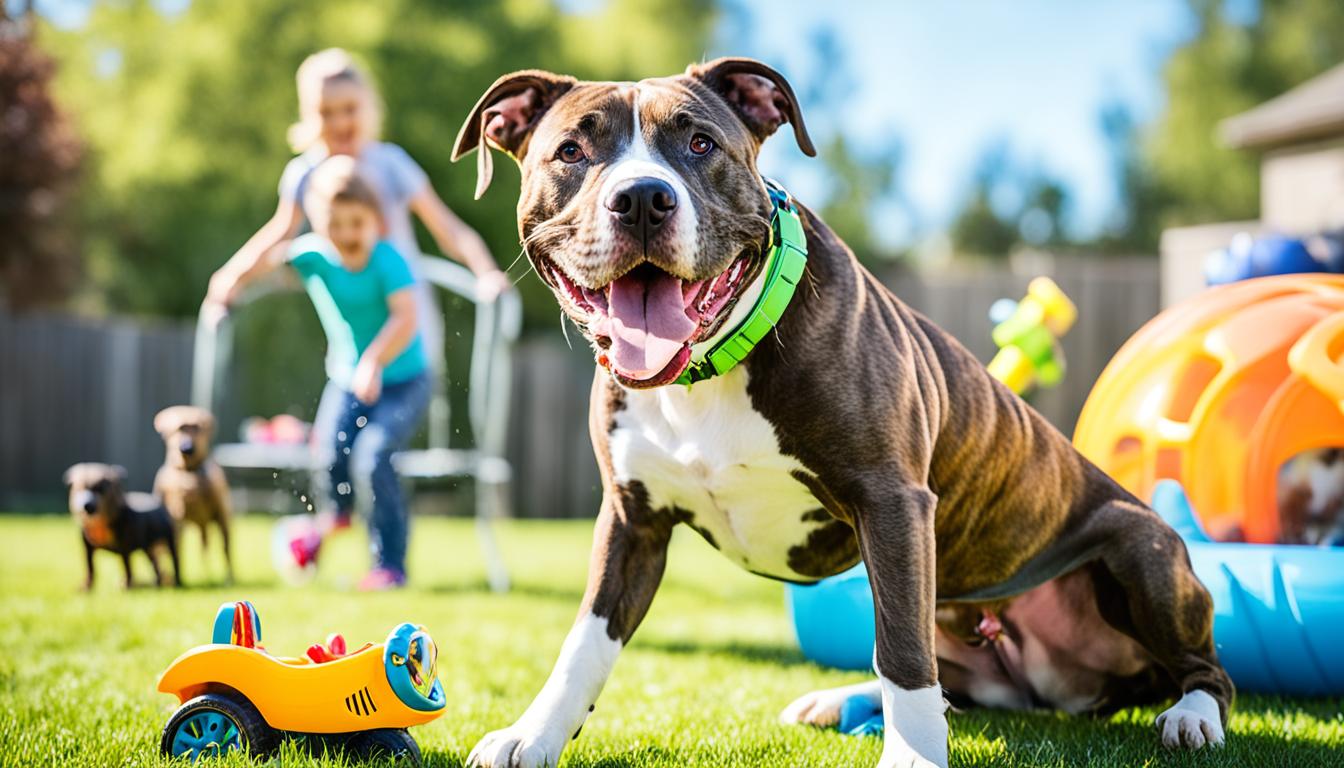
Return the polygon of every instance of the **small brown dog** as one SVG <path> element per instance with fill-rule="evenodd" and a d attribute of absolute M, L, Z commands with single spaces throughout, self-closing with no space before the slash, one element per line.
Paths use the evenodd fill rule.
<path fill-rule="evenodd" d="M 94 463 L 81 463 L 68 468 L 63 479 L 69 487 L 69 506 L 71 514 L 81 529 L 86 557 L 86 574 L 85 589 L 90 589 L 94 582 L 93 553 L 98 548 L 120 554 L 123 562 L 126 588 L 132 587 L 131 554 L 138 550 L 144 550 L 153 567 L 158 585 L 166 583 L 156 551 L 166 547 L 173 566 L 173 584 L 180 587 L 180 575 L 174 522 L 163 505 L 150 494 L 123 492 L 126 471 L 123 467 Z"/>
<path fill-rule="evenodd" d="M 156 414 L 154 426 L 166 444 L 166 459 L 155 478 L 154 489 L 179 527 L 188 522 L 199 527 L 203 551 L 208 543 L 207 526 L 212 523 L 218 525 L 222 538 L 228 583 L 234 581 L 230 547 L 230 521 L 231 515 L 229 489 L 222 468 L 209 459 L 211 441 L 215 427 L 214 417 L 206 410 L 191 406 L 172 406 Z"/>

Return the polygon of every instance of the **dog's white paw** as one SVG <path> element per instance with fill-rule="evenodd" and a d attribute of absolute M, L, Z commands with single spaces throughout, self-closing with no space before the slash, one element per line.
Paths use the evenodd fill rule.
<path fill-rule="evenodd" d="M 512 726 L 489 733 L 479 741 L 468 756 L 467 765 L 473 768 L 553 768 L 557 765 L 565 743 L 564 739 L 555 737 L 544 729 L 531 728 L 517 722 Z"/>
<path fill-rule="evenodd" d="M 786 725 L 803 724 L 821 727 L 833 727 L 839 723 L 843 705 L 850 698 L 856 696 L 864 696 L 869 698 L 875 707 L 879 705 L 881 693 L 880 684 L 876 679 L 871 681 L 842 687 L 813 691 L 793 701 L 780 714 L 779 721 Z"/>
<path fill-rule="evenodd" d="M 1223 746 L 1225 739 L 1218 704 L 1212 696 L 1201 690 L 1194 690 L 1185 694 L 1175 705 L 1158 716 L 1156 725 L 1160 732 L 1163 745 L 1168 748 L 1180 748 L 1197 749 L 1207 746 Z"/>
<path fill-rule="evenodd" d="M 796 699 L 781 712 L 778 720 L 783 724 L 803 724 L 821 727 L 832 727 L 839 723 L 842 705 L 849 696 L 844 688 L 812 691 Z"/>

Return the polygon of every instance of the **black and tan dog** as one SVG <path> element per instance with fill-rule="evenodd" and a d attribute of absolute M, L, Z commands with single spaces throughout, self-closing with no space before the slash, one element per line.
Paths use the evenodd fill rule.
<path fill-rule="evenodd" d="M 209 457 L 215 425 L 214 417 L 206 409 L 190 406 L 172 406 L 156 414 L 154 426 L 166 444 L 166 458 L 155 479 L 154 490 L 180 527 L 189 522 L 199 529 L 203 553 L 208 544 L 208 525 L 218 525 L 222 542 L 228 582 L 233 580 L 230 539 L 231 511 L 229 490 L 223 469 Z"/>
<path fill-rule="evenodd" d="M 665 386 L 744 320 L 762 292 L 762 255 L 770 241 L 771 196 L 755 164 L 761 143 L 787 121 L 804 153 L 815 154 L 790 86 L 776 71 L 748 59 L 720 59 L 676 76 L 630 83 L 588 82 L 535 70 L 504 76 L 481 98 L 458 137 L 456 156 L 479 149 L 478 195 L 490 181 L 492 148 L 507 152 L 522 166 L 519 231 L 532 264 L 592 343 L 600 366 L 592 389 L 590 429 L 604 484 L 586 595 L 552 676 L 516 724 L 485 736 L 468 760 L 478 766 L 552 766 L 594 704 L 619 652 L 645 614 L 661 579 L 672 528 L 684 521 L 744 569 L 781 579 L 812 582 L 864 560 L 871 576 L 877 615 L 876 682 L 810 694 L 784 710 L 788 722 L 834 723 L 842 700 L 857 693 L 882 702 L 886 725 L 881 766 L 947 765 L 945 697 L 991 706 L 1096 711 L 1181 696 L 1157 721 L 1164 744 L 1194 748 L 1220 743 L 1233 687 L 1214 654 L 1211 599 L 1190 568 L 1183 542 L 1154 513 L 1078 454 L 1056 429 L 989 375 L 966 349 L 881 286 L 816 214 L 798 205 L 809 254 L 805 274 L 780 321 L 735 368 L 689 386 Z"/>
<path fill-rule="evenodd" d="M 64 482 L 69 488 L 69 510 L 81 531 L 85 554 L 86 572 L 85 589 L 91 589 L 94 583 L 93 552 L 99 548 L 121 555 L 125 576 L 125 587 L 132 587 L 131 554 L 143 550 L 151 563 L 159 586 L 168 583 L 160 565 L 158 550 L 167 549 L 172 565 L 172 584 L 181 586 L 174 523 L 164 506 L 150 494 L 125 492 L 123 486 L 126 476 L 125 468 L 118 466 L 96 463 L 80 463 L 69 468 L 64 475 Z"/>

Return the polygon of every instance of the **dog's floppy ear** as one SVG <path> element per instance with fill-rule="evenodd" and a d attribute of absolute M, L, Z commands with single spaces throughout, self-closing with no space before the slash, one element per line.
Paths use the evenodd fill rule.
<path fill-rule="evenodd" d="M 804 154 L 815 158 L 816 151 L 803 120 L 799 103 L 789 83 L 779 72 L 759 61 L 747 58 L 722 58 L 688 67 L 686 75 L 699 80 L 716 92 L 728 102 L 760 143 L 769 137 L 784 123 L 791 123 L 798 147 Z"/>
<path fill-rule="evenodd" d="M 452 160 L 456 161 L 474 149 L 478 150 L 477 167 L 478 175 L 475 198 L 483 197 L 494 173 L 490 147 L 502 150 L 520 162 L 526 153 L 527 145 L 533 130 L 541 118 L 557 99 L 572 88 L 578 82 L 573 78 L 539 70 L 522 70 L 499 78 L 481 97 L 462 126 L 456 139 Z"/>
<path fill-rule="evenodd" d="M 177 422 L 176 415 L 176 406 L 172 406 L 159 411 L 154 418 L 153 425 L 156 432 L 162 436 L 164 436 L 175 428 Z"/>

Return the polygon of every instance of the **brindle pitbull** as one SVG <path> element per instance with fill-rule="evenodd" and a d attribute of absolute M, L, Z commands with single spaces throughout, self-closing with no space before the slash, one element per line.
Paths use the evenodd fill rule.
<path fill-rule="evenodd" d="M 519 229 L 531 262 L 593 344 L 600 365 L 592 389 L 590 429 L 604 484 L 585 598 L 553 672 L 532 705 L 513 726 L 485 736 L 468 758 L 478 766 L 553 766 L 592 708 L 618 654 L 641 621 L 660 581 L 672 528 L 683 521 L 750 572 L 793 581 L 815 581 L 864 560 L 871 576 L 877 616 L 876 682 L 807 695 L 784 710 L 788 722 L 834 723 L 842 700 L 858 693 L 882 701 L 886 727 L 881 766 L 947 765 L 945 698 L 1013 708 L 1051 706 L 1082 713 L 1183 694 L 1157 721 L 1164 744 L 1193 748 L 1220 743 L 1233 689 L 1211 643 L 1211 597 L 1193 575 L 1183 543 L 1155 514 L 1076 452 L 1060 433 L 997 381 L 960 344 L 886 290 L 822 221 L 800 206 L 809 254 L 805 278 L 776 328 L 735 369 L 691 386 L 664 386 L 738 324 L 759 296 L 772 207 L 756 162 L 761 143 L 787 121 L 804 153 L 815 154 L 790 86 L 776 71 L 749 59 L 719 59 L 672 77 L 628 83 L 585 82 L 537 70 L 500 78 L 482 97 L 458 136 L 455 157 L 478 148 L 478 197 L 491 180 L 491 148 L 505 151 L 522 166 Z"/>

